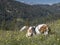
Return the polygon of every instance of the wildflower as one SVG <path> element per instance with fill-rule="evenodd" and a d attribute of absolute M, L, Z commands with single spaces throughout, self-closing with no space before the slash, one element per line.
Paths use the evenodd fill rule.
<path fill-rule="evenodd" d="M 5 41 L 8 42 L 8 40 Z"/>
<path fill-rule="evenodd" d="M 42 37 L 39 38 L 42 39 Z"/>
<path fill-rule="evenodd" d="M 60 39 L 58 38 L 57 39 L 58 42 Z"/>
<path fill-rule="evenodd" d="M 49 41 L 46 43 L 49 44 Z"/>
<path fill-rule="evenodd" d="M 18 42 L 20 38 L 18 36 L 17 40 Z"/>

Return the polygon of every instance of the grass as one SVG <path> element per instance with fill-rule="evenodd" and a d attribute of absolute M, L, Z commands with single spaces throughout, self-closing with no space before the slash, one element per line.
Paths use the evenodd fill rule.
<path fill-rule="evenodd" d="M 49 23 L 49 25 L 51 28 L 52 32 L 55 32 L 52 34 L 47 35 L 49 36 L 40 35 L 34 36 L 30 38 L 27 38 L 25 37 L 26 31 L 20 32 L 19 30 L 17 31 L 6 31 L 0 30 L 0 45 L 60 45 L 60 20 L 58 20 L 52 23 Z"/>

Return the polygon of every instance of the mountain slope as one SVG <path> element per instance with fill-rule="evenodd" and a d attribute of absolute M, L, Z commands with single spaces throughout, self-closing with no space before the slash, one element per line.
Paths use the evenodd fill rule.
<path fill-rule="evenodd" d="M 20 27 L 24 25 L 36 25 L 40 23 L 45 23 L 50 21 L 53 21 L 58 19 L 60 19 L 60 10 L 59 9 L 60 9 L 60 6 L 56 6 L 60 4 L 53 4 L 53 5 L 42 5 L 42 4 L 41 5 L 28 5 L 28 4 L 25 4 L 14 0 L 3 0 L 3 1 L 2 0 L 0 2 L 1 7 L 0 7 L 0 16 L 1 18 L 0 18 L 0 29 L 2 29 L 3 28 L 3 29 L 7 29 L 8 30 L 8 29 L 13 29 L 14 30 L 15 27 L 16 27 L 16 29 L 19 29 Z M 3 27 L 4 27 L 4 28 Z"/>

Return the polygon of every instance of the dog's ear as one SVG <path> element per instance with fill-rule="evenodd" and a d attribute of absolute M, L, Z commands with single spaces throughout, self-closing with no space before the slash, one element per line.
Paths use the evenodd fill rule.
<path fill-rule="evenodd" d="M 46 31 L 46 30 L 48 26 L 44 25 L 42 27 L 41 25 L 40 32 L 43 33 Z"/>

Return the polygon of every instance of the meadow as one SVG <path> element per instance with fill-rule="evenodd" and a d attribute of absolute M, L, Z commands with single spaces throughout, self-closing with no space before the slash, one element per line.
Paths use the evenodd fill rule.
<path fill-rule="evenodd" d="M 11 31 L 6 31 L 0 30 L 0 45 L 60 45 L 60 20 L 57 20 L 57 21 L 49 23 L 47 24 L 50 26 L 52 34 L 46 35 L 48 36 L 41 35 L 37 35 L 33 36 L 30 38 L 25 37 L 26 31 L 24 31 L 20 32 L 19 30 Z"/>

